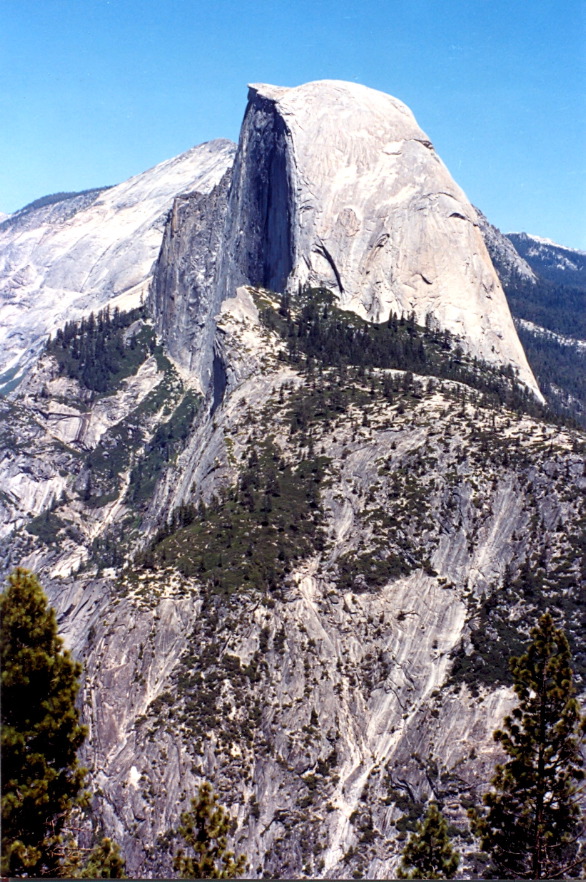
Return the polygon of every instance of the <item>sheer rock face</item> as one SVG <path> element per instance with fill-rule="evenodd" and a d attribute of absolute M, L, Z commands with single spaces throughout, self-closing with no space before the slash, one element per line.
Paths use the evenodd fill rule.
<path fill-rule="evenodd" d="M 296 214 L 292 179 L 291 134 L 282 116 L 275 112 L 275 104 L 270 98 L 255 94 L 254 100 L 250 100 L 244 117 L 239 147 L 234 166 L 226 233 L 226 249 L 221 268 L 220 283 L 226 295 L 231 297 L 240 284 L 250 284 L 275 290 L 284 290 L 294 266 L 294 231 L 291 226 Z"/>
<path fill-rule="evenodd" d="M 212 376 L 215 327 L 214 317 L 220 309 L 219 289 L 216 283 L 216 265 L 221 249 L 221 240 L 224 229 L 228 190 L 231 172 L 227 170 L 217 185 L 208 193 L 195 192 L 177 197 L 166 227 L 160 254 L 154 273 L 150 301 L 158 332 L 165 342 L 168 352 L 178 365 L 200 380 L 202 388 L 206 389 Z"/>
<path fill-rule="evenodd" d="M 168 211 L 176 194 L 197 190 L 200 194 L 210 193 L 232 162 L 235 146 L 225 139 L 200 145 L 121 184 L 96 194 L 81 195 L 52 205 L 10 216 L 0 227 L 0 373 L 28 362 L 38 353 L 45 337 L 67 321 L 114 303 L 126 308 L 137 305 L 146 291 L 161 244 Z"/>
<path fill-rule="evenodd" d="M 499 280 L 486 250 L 475 211 L 448 172 L 408 108 L 394 97 L 355 84 L 335 81 L 320 81 L 289 89 L 265 85 L 251 85 L 234 171 L 221 282 L 225 296 L 232 296 L 237 285 L 248 284 L 295 290 L 298 284 L 324 284 L 336 292 L 342 305 L 373 321 L 384 321 L 392 310 L 403 315 L 414 311 L 420 323 L 429 318 L 461 339 L 465 348 L 485 361 L 516 366 L 521 381 L 540 395 L 517 336 Z"/>

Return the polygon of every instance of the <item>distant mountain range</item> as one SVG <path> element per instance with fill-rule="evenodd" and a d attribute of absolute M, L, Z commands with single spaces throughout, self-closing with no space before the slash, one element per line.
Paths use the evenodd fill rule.
<path fill-rule="evenodd" d="M 586 287 L 586 252 L 571 249 L 542 238 L 524 233 L 508 233 L 507 237 L 513 244 L 517 251 L 536 272 L 543 278 L 558 284 Z"/>

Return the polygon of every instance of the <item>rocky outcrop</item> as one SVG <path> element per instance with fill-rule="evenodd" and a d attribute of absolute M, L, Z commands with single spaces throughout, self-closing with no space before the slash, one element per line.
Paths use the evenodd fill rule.
<path fill-rule="evenodd" d="M 4 381 L 9 381 L 34 359 L 47 336 L 66 322 L 109 304 L 129 308 L 138 304 L 146 294 L 153 266 L 160 248 L 167 214 L 176 195 L 196 190 L 204 195 L 214 188 L 232 162 L 234 144 L 220 140 L 200 145 L 117 186 L 97 193 L 71 198 L 53 205 L 12 215 L 0 225 L 0 372 Z"/>
<path fill-rule="evenodd" d="M 341 305 L 375 322 L 387 319 L 391 310 L 401 315 L 414 312 L 420 324 L 431 321 L 457 335 L 465 349 L 487 362 L 514 366 L 522 382 L 540 395 L 517 336 L 501 286 L 488 255 L 475 212 L 434 151 L 433 146 L 405 105 L 388 95 L 352 83 L 321 81 L 290 89 L 264 85 L 251 86 L 233 176 L 220 282 L 225 296 L 232 296 L 237 286 L 246 283 L 276 289 L 296 289 L 299 284 L 324 285 L 335 291 Z"/>
<path fill-rule="evenodd" d="M 135 360 L 129 376 L 112 384 L 109 394 L 97 395 L 80 381 L 61 374 L 54 357 L 44 354 L 20 386 L 14 402 L 1 397 L 0 466 L 0 557 L 4 574 L 18 564 L 31 568 L 46 577 L 63 579 L 81 567 L 101 549 L 104 553 L 99 570 L 106 568 L 125 557 L 123 549 L 137 540 L 136 527 L 152 493 L 136 493 L 140 474 L 151 490 L 164 470 L 173 448 L 181 449 L 181 439 L 187 436 L 189 426 L 179 430 L 176 425 L 197 408 L 195 392 L 185 388 L 171 362 L 160 353 L 150 354 L 156 343 L 151 323 L 138 319 L 132 327 L 143 341 L 141 357 Z M 164 439 L 164 451 L 154 442 L 149 456 L 149 443 L 156 436 Z M 73 645 L 84 641 L 81 625 Z M 129 335 L 127 354 L 132 351 L 133 335 Z"/>
<path fill-rule="evenodd" d="M 150 307 L 156 322 L 156 327 L 173 359 L 193 377 L 198 379 L 202 389 L 207 389 L 213 377 L 213 342 L 216 329 L 214 319 L 220 308 L 220 290 L 217 284 L 217 264 L 223 248 L 223 239 L 230 174 L 229 169 L 210 193 L 190 193 L 176 198 L 166 226 L 160 253 L 154 272 L 150 298 Z"/>

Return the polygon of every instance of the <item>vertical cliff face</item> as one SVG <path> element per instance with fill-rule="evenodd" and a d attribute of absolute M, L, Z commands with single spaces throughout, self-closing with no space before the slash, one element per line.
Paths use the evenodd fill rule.
<path fill-rule="evenodd" d="M 238 286 L 245 283 L 280 291 L 284 290 L 293 269 L 292 206 L 293 195 L 290 177 L 291 146 L 287 129 L 281 117 L 274 113 L 273 103 L 260 96 L 247 107 L 235 164 L 210 193 L 188 193 L 177 198 L 168 222 L 151 289 L 151 304 L 156 326 L 173 358 L 200 382 L 203 390 L 214 384 L 217 398 L 222 382 L 220 377 L 221 362 L 213 350 L 216 316 L 224 299 L 233 295 Z"/>
<path fill-rule="evenodd" d="M 290 89 L 264 85 L 251 86 L 234 170 L 220 278 L 223 296 L 232 296 L 238 285 L 247 283 L 277 289 L 296 289 L 299 284 L 325 285 L 336 292 L 341 305 L 373 321 L 384 321 L 392 310 L 401 314 L 414 312 L 419 322 L 431 321 L 459 337 L 464 348 L 485 361 L 514 366 L 522 382 L 540 395 L 518 339 L 503 292 L 479 230 L 476 212 L 437 156 L 426 134 L 419 128 L 410 110 L 394 97 L 352 83 L 321 81 Z"/>
<path fill-rule="evenodd" d="M 232 296 L 239 285 L 246 283 L 275 290 L 284 290 L 293 269 L 294 256 L 292 223 L 295 213 L 291 178 L 292 162 L 292 147 L 290 134 L 282 116 L 275 112 L 274 103 L 270 97 L 261 95 L 251 89 L 249 102 L 244 119 L 237 156 L 234 167 L 220 283 L 225 295 Z"/>
<path fill-rule="evenodd" d="M 150 302 L 156 327 L 173 359 L 199 381 L 202 388 L 207 388 L 213 373 L 213 340 L 215 332 L 214 317 L 220 307 L 220 289 L 216 282 L 217 263 L 221 250 L 226 215 L 227 197 L 231 174 L 230 168 L 210 193 L 195 192 L 177 197 L 167 224 L 151 287 Z"/>

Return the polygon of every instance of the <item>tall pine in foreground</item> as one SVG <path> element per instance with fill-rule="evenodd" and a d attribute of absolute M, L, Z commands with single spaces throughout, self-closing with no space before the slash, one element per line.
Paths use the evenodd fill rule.
<path fill-rule="evenodd" d="M 504 721 L 504 728 L 495 732 L 495 740 L 499 741 L 510 759 L 497 767 L 490 792 L 484 796 L 485 812 L 471 814 L 473 830 L 480 838 L 483 849 L 489 853 L 495 870 L 501 877 L 539 879 L 578 876 L 583 862 L 580 841 L 582 826 L 578 795 L 579 784 L 584 777 L 580 743 L 586 728 L 576 700 L 568 641 L 562 631 L 556 628 L 550 613 L 545 613 L 531 633 L 532 641 L 525 654 L 510 663 L 519 704 Z"/>
<path fill-rule="evenodd" d="M 83 786 L 85 770 L 79 766 L 76 755 L 86 735 L 86 728 L 81 726 L 75 703 L 81 666 L 72 659 L 58 636 L 55 613 L 47 604 L 47 599 L 35 576 L 26 570 L 18 568 L 9 578 L 7 587 L 0 599 L 1 689 L 2 850 L 1 873 L 7 875 L 47 876 L 59 874 L 59 849 L 60 835 L 72 806 L 77 803 Z"/>
<path fill-rule="evenodd" d="M 431 802 L 423 821 L 418 823 L 416 831 L 412 834 L 402 854 L 402 859 L 397 875 L 399 879 L 449 879 L 453 878 L 458 868 L 460 856 L 452 847 L 448 833 L 447 823 L 436 803 Z"/>
<path fill-rule="evenodd" d="M 222 806 L 218 804 L 216 795 L 208 781 L 200 784 L 198 796 L 192 799 L 192 810 L 181 814 L 179 832 L 191 853 L 187 855 L 182 847 L 174 857 L 173 865 L 180 878 L 209 879 L 229 879 L 240 875 L 245 871 L 247 864 L 246 856 L 242 855 L 235 859 L 233 851 L 228 850 L 227 839 L 231 825 L 230 817 Z"/>

